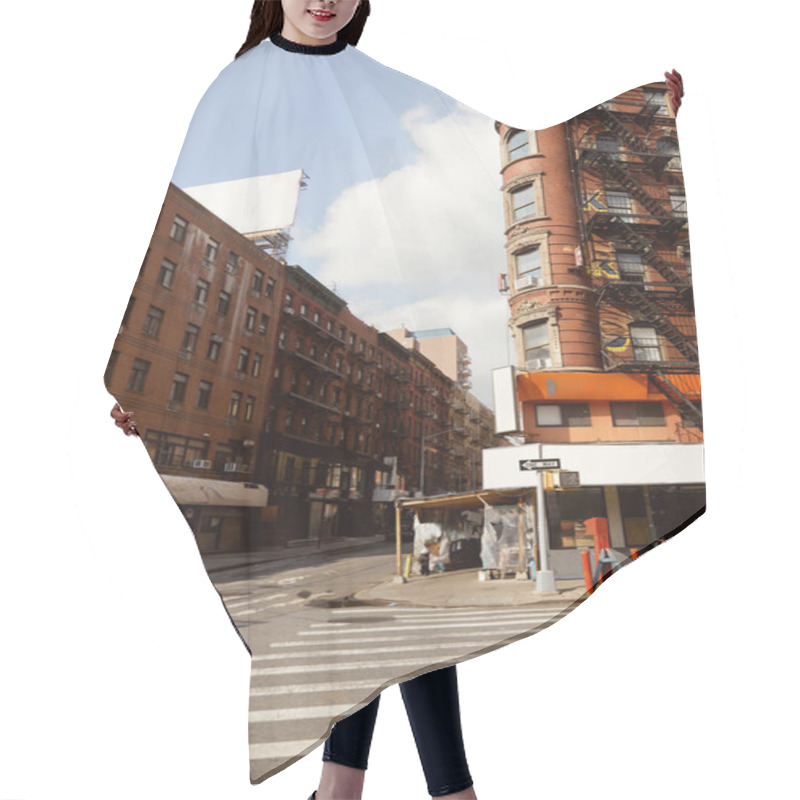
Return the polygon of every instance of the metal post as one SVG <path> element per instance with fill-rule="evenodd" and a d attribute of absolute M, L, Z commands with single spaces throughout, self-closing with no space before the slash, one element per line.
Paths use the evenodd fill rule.
<path fill-rule="evenodd" d="M 538 469 L 537 474 L 537 524 L 539 536 L 539 561 L 536 579 L 536 593 L 551 593 L 557 591 L 554 574 L 549 568 L 549 534 L 546 517 L 543 469 Z M 542 459 L 542 445 L 539 443 L 539 459 Z"/>

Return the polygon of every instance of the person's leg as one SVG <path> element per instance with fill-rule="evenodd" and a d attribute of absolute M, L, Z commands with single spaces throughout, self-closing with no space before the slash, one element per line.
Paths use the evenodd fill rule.
<path fill-rule="evenodd" d="M 431 797 L 446 797 L 455 800 L 466 800 L 476 797 L 466 758 L 461 727 L 456 667 L 452 666 L 432 671 L 399 684 Z"/>
<path fill-rule="evenodd" d="M 331 733 L 324 746 L 322 775 L 314 800 L 360 800 L 379 703 L 379 695 L 366 706 L 348 717 L 334 724 Z"/>

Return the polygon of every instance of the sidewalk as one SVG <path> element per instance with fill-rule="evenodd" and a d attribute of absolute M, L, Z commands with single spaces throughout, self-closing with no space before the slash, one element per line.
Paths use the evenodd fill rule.
<path fill-rule="evenodd" d="M 404 582 L 395 579 L 394 575 L 383 582 L 369 588 L 358 591 L 349 598 L 350 602 L 377 605 L 397 604 L 413 606 L 454 607 L 474 606 L 501 607 L 546 604 L 570 605 L 580 600 L 586 592 L 583 579 L 560 579 L 556 580 L 557 592 L 537 594 L 535 581 L 516 579 L 510 576 L 503 579 L 481 581 L 477 578 L 480 570 L 473 568 L 432 574 L 425 576 L 412 576 Z M 323 543 L 313 542 L 285 547 L 266 548 L 252 553 L 226 553 L 206 554 L 202 556 L 206 569 L 210 575 L 224 570 L 284 561 L 290 561 L 303 556 L 349 550 L 366 550 L 373 544 L 385 543 L 385 538 L 381 535 L 367 538 L 344 538 Z M 404 550 L 411 546 L 405 543 Z"/>
<path fill-rule="evenodd" d="M 547 604 L 570 605 L 579 600 L 586 592 L 583 579 L 564 579 L 556 581 L 557 591 L 548 593 L 536 593 L 536 581 L 516 579 L 510 576 L 502 579 L 482 581 L 478 579 L 479 570 L 473 568 L 433 574 L 426 576 L 412 576 L 404 583 L 392 579 L 354 594 L 354 599 L 368 603 L 382 604 L 393 603 L 416 606 L 451 607 L 479 606 L 490 607 L 502 607 Z"/>

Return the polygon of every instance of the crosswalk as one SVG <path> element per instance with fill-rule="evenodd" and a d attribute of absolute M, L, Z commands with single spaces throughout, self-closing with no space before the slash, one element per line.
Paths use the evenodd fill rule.
<path fill-rule="evenodd" d="M 380 688 L 433 665 L 446 666 L 552 624 L 567 613 L 567 606 L 554 607 L 476 608 L 446 609 L 382 606 L 332 609 L 307 622 L 290 641 L 272 641 L 267 649 L 252 655 L 250 707 L 250 753 L 252 781 L 261 780 L 318 746 L 326 734 L 330 720 L 351 714 Z"/>

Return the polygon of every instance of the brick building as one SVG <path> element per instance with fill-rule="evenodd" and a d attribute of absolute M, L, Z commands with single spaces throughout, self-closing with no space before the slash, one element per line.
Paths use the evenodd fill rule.
<path fill-rule="evenodd" d="M 546 493 L 550 545 L 556 551 L 576 548 L 582 520 L 596 515 L 608 518 L 615 547 L 641 546 L 665 535 L 704 506 L 701 400 L 685 195 L 674 121 L 663 82 L 631 90 L 566 122 L 538 132 L 517 130 L 498 123 L 506 223 L 508 273 L 500 278 L 508 294 L 515 347 L 516 395 L 523 416 L 517 425 L 532 456 L 558 452 L 567 468 L 583 470 L 581 490 Z M 588 461 L 602 454 L 609 479 L 583 477 L 601 475 Z M 644 474 L 626 468 L 645 456 L 654 467 Z M 681 463 L 682 475 L 656 466 Z M 561 562 L 567 571 L 578 563 L 565 555 Z M 492 480 L 509 480 L 511 473 L 501 469 Z"/>
<path fill-rule="evenodd" d="M 134 410 L 143 441 L 160 474 L 187 517 L 203 549 L 229 548 L 244 545 L 245 520 L 261 518 L 267 501 L 267 490 L 254 484 L 256 445 L 269 400 L 269 376 L 274 368 L 276 326 L 285 279 L 281 264 L 178 188 L 170 184 L 151 241 L 138 276 L 105 375 L 106 386 L 126 410 Z"/>

